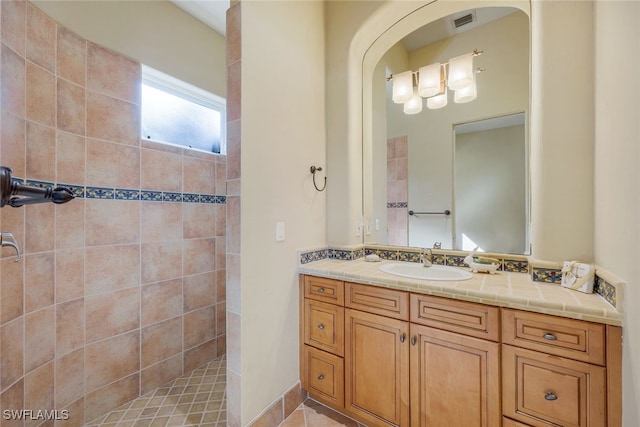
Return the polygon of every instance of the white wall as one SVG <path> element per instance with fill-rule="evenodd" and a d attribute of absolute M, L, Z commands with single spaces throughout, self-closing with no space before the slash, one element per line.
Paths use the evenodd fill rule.
<path fill-rule="evenodd" d="M 143 64 L 159 70 L 222 97 L 226 99 L 226 39 L 221 35 L 168 1 L 77 1 L 35 0 L 34 4 L 59 23 L 87 39 L 125 55 Z"/>
<path fill-rule="evenodd" d="M 594 60 L 595 78 L 595 260 L 598 265 L 618 275 L 626 281 L 623 359 L 623 415 L 625 427 L 640 426 L 640 312 L 637 308 L 640 303 L 640 252 L 638 248 L 640 239 L 640 151 L 639 147 L 640 135 L 640 62 L 636 53 L 640 48 L 640 31 L 637 23 L 640 18 L 640 2 L 632 1 L 607 2 L 600 1 L 595 4 Z"/>
<path fill-rule="evenodd" d="M 299 380 L 298 277 L 296 273 L 296 249 L 325 244 L 326 192 L 318 193 L 313 186 L 309 169 L 311 165 L 325 166 L 325 86 L 323 6 L 321 2 L 242 1 L 242 35 L 241 202 L 242 374 L 242 425 L 246 425 Z M 276 221 L 285 221 L 285 242 L 275 242 Z M 341 184 L 331 180 L 331 168 L 327 168 L 328 180 L 327 191 Z"/>

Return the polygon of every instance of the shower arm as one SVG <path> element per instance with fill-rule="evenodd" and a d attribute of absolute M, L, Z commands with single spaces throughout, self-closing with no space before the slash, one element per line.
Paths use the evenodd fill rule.
<path fill-rule="evenodd" d="M 36 187 L 23 184 L 17 181 L 13 181 L 11 177 L 12 170 L 8 167 L 0 166 L 0 208 L 8 204 L 13 207 L 19 207 L 25 205 L 49 202 L 56 204 L 60 204 L 65 203 L 75 198 L 75 197 L 69 188 L 57 187 L 53 189 L 49 187 Z"/>

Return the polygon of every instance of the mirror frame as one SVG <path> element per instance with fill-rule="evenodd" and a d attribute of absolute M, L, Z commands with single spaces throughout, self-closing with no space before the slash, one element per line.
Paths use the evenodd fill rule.
<path fill-rule="evenodd" d="M 386 27 L 364 52 L 361 65 L 362 103 L 361 115 L 362 183 L 362 218 L 366 221 L 366 214 L 373 211 L 372 191 L 371 184 L 373 176 L 372 160 L 373 124 L 373 78 L 375 67 L 386 52 L 397 42 L 412 32 L 421 27 L 439 19 L 465 10 L 486 7 L 512 7 L 522 11 L 531 19 L 531 6 L 529 0 L 507 0 L 499 2 L 488 0 L 464 1 L 435 0 L 423 4 L 415 8 L 399 19 L 394 18 L 392 13 L 385 19 L 386 8 L 397 6 L 397 2 L 393 2 L 380 9 L 375 23 L 383 26 L 383 22 L 388 22 Z M 528 109 L 526 117 L 526 141 L 530 141 L 531 94 L 528 103 Z M 531 200 L 527 199 L 528 220 L 531 221 Z M 530 189 L 530 167 L 527 163 L 527 188 Z M 529 254 L 532 250 L 530 236 L 530 221 L 526 233 L 529 238 Z M 366 241 L 367 233 L 362 233 L 361 244 L 374 244 Z M 531 48 L 529 54 L 529 70 L 531 67 Z M 531 79 L 529 79 L 529 94 L 531 85 Z M 531 144 L 527 144 L 529 152 Z"/>

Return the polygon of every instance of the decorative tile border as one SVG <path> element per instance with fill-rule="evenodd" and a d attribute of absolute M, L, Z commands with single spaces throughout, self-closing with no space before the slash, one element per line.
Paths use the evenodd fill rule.
<path fill-rule="evenodd" d="M 72 184 L 62 183 L 56 184 L 52 182 L 33 180 L 25 180 L 13 177 L 12 180 L 31 186 L 43 188 L 52 188 L 61 187 L 70 189 L 76 198 L 116 200 L 141 201 L 149 201 L 187 203 L 226 204 L 226 195 L 219 195 L 188 193 L 155 191 L 118 188 L 82 186 Z"/>
<path fill-rule="evenodd" d="M 554 284 L 560 284 L 562 275 L 561 270 L 557 269 L 543 268 L 533 266 L 531 272 L 533 281 L 538 282 Z"/>
<path fill-rule="evenodd" d="M 594 292 L 601 296 L 614 307 L 618 308 L 617 307 L 617 290 L 615 286 L 604 279 L 596 275 L 595 278 L 594 288 Z"/>
<path fill-rule="evenodd" d="M 408 206 L 408 202 L 388 202 L 387 204 L 387 208 L 407 208 Z"/>

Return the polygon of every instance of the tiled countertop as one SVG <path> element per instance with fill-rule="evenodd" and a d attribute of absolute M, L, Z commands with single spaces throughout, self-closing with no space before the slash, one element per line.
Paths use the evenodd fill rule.
<path fill-rule="evenodd" d="M 379 271 L 380 265 L 397 262 L 395 261 L 367 262 L 362 259 L 351 261 L 326 259 L 297 266 L 298 273 L 378 286 L 487 304 L 497 306 L 507 307 L 618 326 L 622 324 L 622 313 L 597 294 L 586 294 L 564 288 L 558 285 L 533 282 L 528 274 L 507 272 L 500 271 L 493 275 L 477 272 L 472 279 L 458 282 L 448 281 L 431 281 L 406 278 Z"/>

